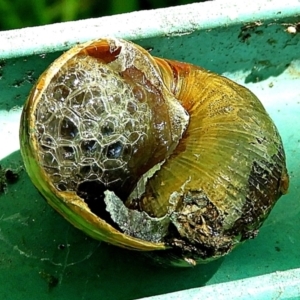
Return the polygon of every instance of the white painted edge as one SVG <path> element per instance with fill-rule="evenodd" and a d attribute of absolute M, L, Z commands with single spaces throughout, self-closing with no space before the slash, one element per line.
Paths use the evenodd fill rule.
<path fill-rule="evenodd" d="M 300 299 L 300 268 L 286 271 L 282 271 L 260 276 L 223 283 L 192 289 L 156 296 L 138 299 L 141 300 L 194 300 L 199 299 L 204 300 L 226 300 L 230 299 L 232 300 L 267 299 L 269 300 L 274 299 L 278 300 L 283 299 Z"/>
<path fill-rule="evenodd" d="M 134 12 L 125 14 L 70 22 L 60 23 L 43 26 L 19 29 L 0 32 L 0 59 L 52 52 L 66 49 L 78 43 L 93 39 L 112 36 L 133 40 L 157 36 L 168 36 L 188 34 L 198 30 L 208 29 L 240 23 L 245 23 L 268 19 L 290 16 L 300 15 L 300 0 L 271 0 L 259 1 L 247 0 L 243 1 L 237 0 L 217 0 L 201 3 L 197 3 L 181 6 L 153 10 Z"/>
<path fill-rule="evenodd" d="M 19 145 L 19 138 L 18 140 L 21 112 L 22 108 L 15 108 L 8 111 L 4 110 L 0 110 L 0 135 L 1 139 L 0 154 L 0 159 L 2 159 L 14 152 L 18 150 L 19 150 L 20 146 Z"/>

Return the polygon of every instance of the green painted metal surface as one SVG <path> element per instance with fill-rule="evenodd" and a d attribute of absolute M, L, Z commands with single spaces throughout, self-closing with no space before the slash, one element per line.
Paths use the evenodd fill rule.
<path fill-rule="evenodd" d="M 290 193 L 281 199 L 262 228 L 257 238 L 247 242 L 223 259 L 191 269 L 162 268 L 154 265 L 138 253 L 124 250 L 92 240 L 74 228 L 48 206 L 31 183 L 25 171 L 20 171 L 20 178 L 16 183 L 8 185 L 0 197 L 0 299 L 65 299 L 133 299 L 161 295 L 159 299 L 211 299 L 246 299 L 299 299 L 300 241 L 300 126 L 299 121 L 300 111 L 300 1 L 292 0 L 283 1 L 272 0 L 259 4 L 254 1 L 215 1 L 153 11 L 148 11 L 103 18 L 9 31 L 0 33 L 0 155 L 2 168 L 18 169 L 22 164 L 18 141 L 19 118 L 22 106 L 34 82 L 42 71 L 64 50 L 78 42 L 111 35 L 130 39 L 149 49 L 153 55 L 171 58 L 194 63 L 230 78 L 248 87 L 260 98 L 279 129 L 284 142 L 291 181 Z"/>

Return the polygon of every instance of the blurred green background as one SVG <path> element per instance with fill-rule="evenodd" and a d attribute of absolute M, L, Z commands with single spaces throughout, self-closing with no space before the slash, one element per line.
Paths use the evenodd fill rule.
<path fill-rule="evenodd" d="M 158 8 L 173 6 L 206 1 L 178 0 L 113 0 L 109 1 L 99 0 L 87 0 L 83 1 L 77 0 L 12 0 L 0 0 L 0 30 L 6 30 L 27 27 L 47 24 L 75 20 L 112 15 L 121 13 Z"/>

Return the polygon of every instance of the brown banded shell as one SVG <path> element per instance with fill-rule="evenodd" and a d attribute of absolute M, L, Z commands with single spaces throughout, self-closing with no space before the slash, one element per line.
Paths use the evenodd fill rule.
<path fill-rule="evenodd" d="M 191 265 L 223 256 L 242 241 L 255 236 L 259 228 L 280 196 L 287 191 L 288 181 L 283 146 L 277 129 L 260 102 L 249 90 L 227 79 L 192 65 L 153 57 L 141 47 L 120 39 L 102 39 L 80 45 L 68 51 L 59 58 L 44 72 L 31 92 L 23 111 L 20 131 L 21 149 L 27 170 L 33 182 L 52 206 L 74 225 L 93 237 L 123 247 L 142 251 L 165 250 L 161 257 L 175 265 Z"/>

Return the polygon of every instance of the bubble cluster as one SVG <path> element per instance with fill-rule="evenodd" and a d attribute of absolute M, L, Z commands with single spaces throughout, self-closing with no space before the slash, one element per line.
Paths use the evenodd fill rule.
<path fill-rule="evenodd" d="M 104 186 L 108 186 L 113 183 L 120 182 L 128 176 L 128 163 L 131 159 L 136 147 L 145 140 L 150 126 L 151 116 L 150 110 L 143 100 L 136 97 L 132 87 L 117 73 L 95 59 L 87 56 L 79 56 L 70 60 L 53 78 L 43 94 L 37 106 L 35 114 L 36 118 L 36 133 L 39 146 L 39 155 L 42 166 L 49 175 L 56 188 L 61 191 L 77 191 L 79 186 L 86 182 L 96 180 Z"/>

